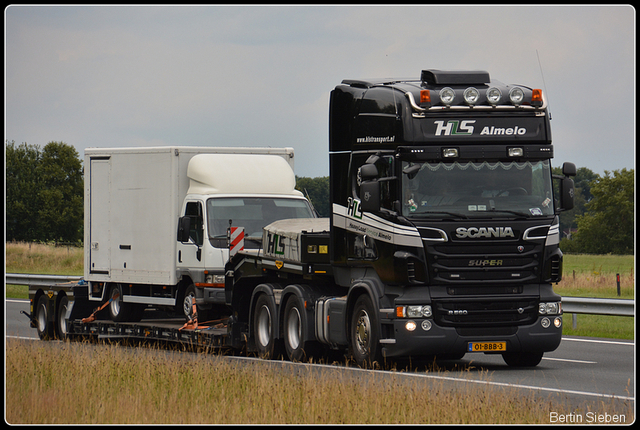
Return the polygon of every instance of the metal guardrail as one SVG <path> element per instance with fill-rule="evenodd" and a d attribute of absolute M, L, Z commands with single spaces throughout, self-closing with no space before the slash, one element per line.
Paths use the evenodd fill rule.
<path fill-rule="evenodd" d="M 83 278 L 83 276 L 70 276 L 52 275 L 30 274 L 11 274 L 7 273 L 5 276 L 5 284 L 15 285 L 44 286 L 55 284 L 71 282 L 77 282 Z"/>
<path fill-rule="evenodd" d="M 602 315 L 625 316 L 635 316 L 635 301 L 628 299 L 614 299 L 592 298 L 570 297 L 563 297 L 562 302 L 563 312 L 575 314 L 591 314 Z M 28 274 L 5 274 L 5 283 L 15 285 L 44 286 L 53 284 L 71 282 L 77 282 L 83 278 L 82 276 L 71 276 Z"/>
<path fill-rule="evenodd" d="M 585 298 L 578 297 L 562 297 L 562 303 L 563 313 L 588 314 L 622 316 L 635 316 L 635 300 L 626 299 Z"/>

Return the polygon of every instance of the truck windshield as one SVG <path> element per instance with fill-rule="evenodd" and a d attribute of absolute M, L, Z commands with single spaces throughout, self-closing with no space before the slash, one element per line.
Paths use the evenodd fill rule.
<path fill-rule="evenodd" d="M 208 234 L 213 246 L 218 247 L 227 247 L 227 231 L 230 219 L 233 227 L 243 227 L 245 235 L 245 248 L 258 248 L 262 238 L 262 231 L 263 227 L 277 220 L 296 218 L 313 218 L 314 216 L 307 201 L 302 199 L 274 198 L 236 197 L 232 198 L 212 198 L 207 201 Z"/>
<path fill-rule="evenodd" d="M 547 159 L 542 161 L 508 162 L 476 162 L 428 163 L 403 162 L 402 189 L 403 215 L 410 217 L 497 217 L 517 216 L 530 217 L 549 215 L 554 213 L 550 163 Z"/>

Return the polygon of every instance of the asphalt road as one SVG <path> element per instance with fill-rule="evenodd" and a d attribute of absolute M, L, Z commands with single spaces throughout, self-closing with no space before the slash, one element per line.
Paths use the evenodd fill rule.
<path fill-rule="evenodd" d="M 475 384 L 513 389 L 534 390 L 545 398 L 556 395 L 564 399 L 568 399 L 578 407 L 588 408 L 592 405 L 614 402 L 635 403 L 635 347 L 633 341 L 576 337 L 564 337 L 558 349 L 545 355 L 541 363 L 536 368 L 520 369 L 507 367 L 500 356 L 477 353 L 467 354 L 460 360 L 439 363 L 441 372 L 419 370 L 424 368 L 413 363 L 412 368 L 417 370 L 407 375 L 411 377 L 440 380 L 454 387 L 458 384 Z M 38 339 L 35 328 L 30 328 L 28 318 L 20 313 L 21 310 L 29 311 L 28 300 L 7 299 L 5 303 L 6 339 Z M 301 364 L 280 362 L 282 366 L 292 366 Z M 322 366 L 324 370 L 336 366 Z M 231 357 L 228 359 L 242 359 Z"/>

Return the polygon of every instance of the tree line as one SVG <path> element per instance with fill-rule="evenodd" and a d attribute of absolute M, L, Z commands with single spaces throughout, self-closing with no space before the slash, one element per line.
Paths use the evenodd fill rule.
<path fill-rule="evenodd" d="M 75 148 L 63 142 L 50 142 L 41 149 L 36 145 L 19 144 L 7 141 L 5 146 L 6 172 L 6 241 L 81 242 L 83 238 L 83 169 L 82 162 Z M 605 171 L 603 177 L 583 167 L 578 169 L 575 181 L 575 204 L 574 209 L 560 213 L 561 247 L 564 252 L 602 254 L 634 254 L 634 169 L 624 169 L 611 172 Z M 330 217 L 331 209 L 329 189 L 329 177 L 296 177 L 296 188 L 307 196 L 320 216 Z M 561 174 L 561 168 L 554 168 L 554 174 Z"/>

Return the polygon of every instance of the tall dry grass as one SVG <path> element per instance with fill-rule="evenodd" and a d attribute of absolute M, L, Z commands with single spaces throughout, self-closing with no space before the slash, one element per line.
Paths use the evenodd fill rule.
<path fill-rule="evenodd" d="M 8 273 L 29 273 L 59 275 L 83 275 L 84 268 L 83 247 L 63 246 L 57 247 L 49 244 L 14 242 L 7 242 L 5 246 L 5 266 Z"/>
<path fill-rule="evenodd" d="M 385 376 L 362 372 L 354 373 L 275 365 L 268 362 L 234 362 L 215 355 L 182 354 L 139 348 L 132 349 L 109 345 L 52 342 L 48 343 L 8 340 L 6 355 L 6 420 L 11 424 L 186 424 L 218 423 L 223 424 L 397 424 L 548 423 L 550 412 L 569 413 L 573 408 L 557 396 L 542 397 L 508 388 L 483 387 L 475 384 L 448 386 L 445 382 L 423 378 L 407 378 L 401 374 Z M 631 407 L 594 403 L 594 410 L 625 414 L 628 420 L 633 417 Z"/>

